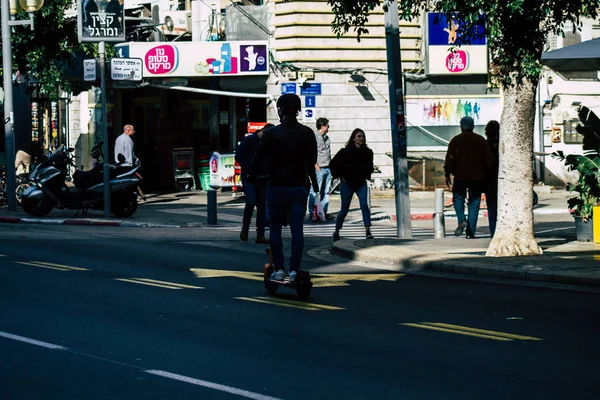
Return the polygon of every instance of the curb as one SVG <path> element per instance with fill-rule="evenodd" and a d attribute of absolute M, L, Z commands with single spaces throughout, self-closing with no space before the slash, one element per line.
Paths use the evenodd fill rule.
<path fill-rule="evenodd" d="M 111 221 L 92 219 L 52 219 L 30 218 L 10 217 L 0 216 L 0 223 L 15 223 L 34 224 L 57 225 L 95 226 L 126 227 L 151 227 L 170 228 L 193 227 L 191 226 L 174 225 L 155 223 L 141 222 L 119 221 Z M 195 226 L 199 226 L 197 223 Z"/>
<path fill-rule="evenodd" d="M 425 272 L 430 272 L 457 275 L 470 278 L 488 278 L 497 279 L 507 283 L 514 281 L 525 282 L 548 283 L 596 288 L 600 288 L 600 277 L 586 277 L 567 274 L 542 271 L 535 268 L 508 266 L 504 268 L 488 265 L 481 265 L 480 261 L 475 259 L 466 261 L 457 259 L 453 260 L 414 261 L 406 258 L 376 257 L 364 255 L 355 250 L 334 245 L 331 248 L 331 253 L 352 260 L 364 262 L 384 262 L 393 265 L 395 271 L 416 275 Z"/>

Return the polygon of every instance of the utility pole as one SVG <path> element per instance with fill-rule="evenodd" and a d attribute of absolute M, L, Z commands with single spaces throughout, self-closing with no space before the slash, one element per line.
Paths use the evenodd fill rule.
<path fill-rule="evenodd" d="M 397 0 L 386 0 L 383 6 L 384 11 L 389 89 L 389 96 L 393 158 L 397 237 L 403 239 L 412 239 L 412 230 L 410 216 L 410 203 L 408 178 L 407 148 L 404 97 L 402 79 L 402 67 L 401 62 L 399 20 Z"/>

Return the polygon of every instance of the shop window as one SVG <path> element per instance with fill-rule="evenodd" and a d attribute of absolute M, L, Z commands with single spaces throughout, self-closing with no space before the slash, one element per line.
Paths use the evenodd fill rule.
<path fill-rule="evenodd" d="M 564 130 L 564 144 L 583 144 L 583 136 L 576 131 L 576 126 L 581 122 L 577 119 L 573 119 L 565 121 Z"/>

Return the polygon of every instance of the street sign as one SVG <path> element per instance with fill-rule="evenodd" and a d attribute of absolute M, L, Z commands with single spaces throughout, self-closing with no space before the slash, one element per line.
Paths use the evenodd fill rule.
<path fill-rule="evenodd" d="M 316 96 L 306 96 L 305 99 L 305 108 L 314 108 L 316 105 Z"/>
<path fill-rule="evenodd" d="M 284 94 L 291 93 L 296 94 L 296 83 L 290 82 L 292 83 L 282 83 L 281 86 L 281 92 L 282 96 Z"/>
<path fill-rule="evenodd" d="M 305 83 L 301 85 L 301 95 L 321 95 L 321 83 L 307 82 L 305 82 Z"/>
<path fill-rule="evenodd" d="M 78 12 L 77 24 L 78 30 L 78 37 L 80 42 L 125 42 L 125 20 L 123 12 L 123 2 L 116 0 L 101 1 L 91 0 L 78 0 L 77 8 Z"/>
<path fill-rule="evenodd" d="M 316 114 L 314 109 L 310 108 L 305 108 L 303 112 L 303 122 L 307 123 L 314 122 L 316 121 L 315 116 Z"/>
<path fill-rule="evenodd" d="M 96 72 L 96 59 L 87 59 L 83 61 L 84 77 L 84 81 L 86 81 L 91 82 L 96 81 L 97 77 Z"/>
<path fill-rule="evenodd" d="M 116 80 L 127 80 L 142 81 L 142 60 L 137 58 L 111 58 L 111 79 Z"/>

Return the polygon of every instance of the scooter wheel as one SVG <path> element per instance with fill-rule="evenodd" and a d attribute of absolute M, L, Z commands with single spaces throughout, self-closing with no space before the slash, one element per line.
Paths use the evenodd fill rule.
<path fill-rule="evenodd" d="M 132 193 L 128 195 L 121 198 L 117 198 L 111 202 L 111 210 L 114 215 L 120 218 L 127 218 L 133 215 L 137 211 L 138 205 L 137 196 Z"/>
<path fill-rule="evenodd" d="M 277 291 L 279 285 L 269 280 L 270 276 L 274 273 L 274 269 L 272 265 L 267 266 L 269 267 L 265 266 L 264 275 L 264 282 L 265 288 L 270 295 L 274 295 Z"/>
<path fill-rule="evenodd" d="M 297 274 L 296 281 L 296 290 L 297 294 L 300 299 L 305 300 L 310 297 L 311 290 L 313 285 L 309 273 L 305 271 L 300 270 Z"/>

